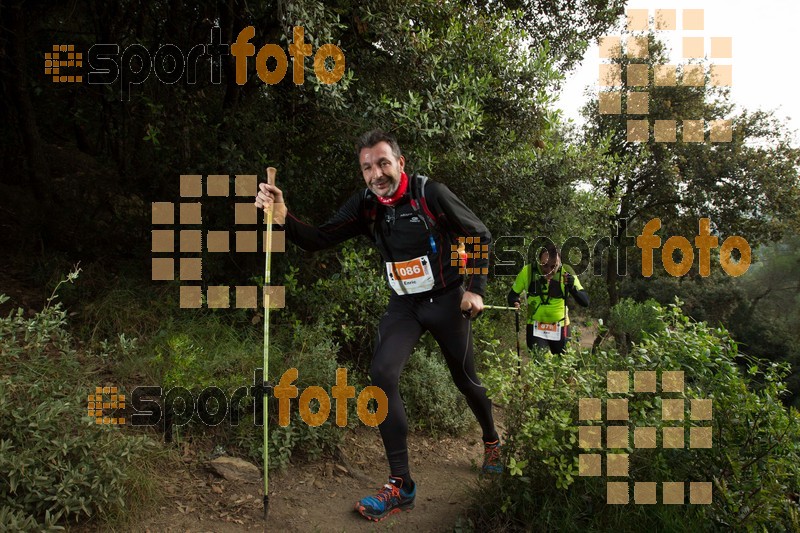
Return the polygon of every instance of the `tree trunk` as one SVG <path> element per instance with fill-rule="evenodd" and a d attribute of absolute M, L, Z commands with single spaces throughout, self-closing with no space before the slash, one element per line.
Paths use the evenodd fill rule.
<path fill-rule="evenodd" d="M 25 19 L 24 11 L 21 2 L 9 7 L 9 23 L 8 41 L 13 64 L 9 70 L 12 79 L 8 80 L 8 92 L 17 120 L 19 131 L 23 144 L 23 152 L 27 168 L 18 170 L 18 175 L 28 186 L 41 208 L 37 211 L 42 214 L 37 222 L 46 234 L 51 233 L 47 230 L 51 226 L 53 202 L 51 188 L 48 182 L 50 173 L 43 142 L 39 133 L 34 109 L 30 98 L 26 67 L 31 60 L 26 51 L 25 40 L 29 23 Z"/>

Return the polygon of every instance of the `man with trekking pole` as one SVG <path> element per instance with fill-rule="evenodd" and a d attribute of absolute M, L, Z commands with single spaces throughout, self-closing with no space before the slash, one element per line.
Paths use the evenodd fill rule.
<path fill-rule="evenodd" d="M 390 479 L 376 495 L 362 498 L 354 508 L 367 519 L 378 521 L 395 512 L 413 509 L 417 486 L 410 473 L 407 445 L 408 424 L 398 385 L 401 372 L 422 334 L 428 330 L 439 345 L 454 381 L 480 424 L 485 445 L 483 473 L 501 473 L 499 437 L 494 426 L 491 403 L 475 372 L 471 320 L 482 311 L 487 275 L 479 273 L 488 267 L 488 259 L 477 257 L 470 258 L 471 273 L 465 281 L 456 262 L 451 262 L 451 252 L 458 244 L 458 238 L 474 237 L 482 245 L 490 245 L 491 236 L 487 228 L 469 208 L 445 186 L 421 176 L 409 176 L 404 172 L 405 159 L 395 138 L 379 129 L 363 134 L 358 143 L 356 153 L 366 188 L 352 195 L 331 219 L 317 228 L 300 221 L 287 210 L 281 190 L 270 184 L 260 183 L 255 205 L 261 209 L 272 208 L 274 223 L 284 224 L 287 238 L 307 251 L 333 246 L 358 235 L 364 235 L 376 245 L 384 263 L 386 279 L 392 290 L 387 310 L 381 318 L 370 370 L 371 384 L 381 388 L 388 397 L 388 414 L 379 427 L 390 468 Z"/>

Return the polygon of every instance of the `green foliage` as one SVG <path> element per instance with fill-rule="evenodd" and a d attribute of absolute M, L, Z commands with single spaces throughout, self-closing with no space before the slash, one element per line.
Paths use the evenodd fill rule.
<path fill-rule="evenodd" d="M 614 333 L 627 336 L 628 341 L 639 344 L 646 335 L 652 335 L 664 330 L 664 325 L 659 316 L 659 303 L 652 299 L 641 302 L 637 302 L 629 298 L 624 298 L 618 304 L 611 308 L 609 319 L 609 326 Z"/>
<path fill-rule="evenodd" d="M 455 435 L 461 434 L 473 425 L 474 417 L 468 408 L 463 396 L 454 385 L 453 380 L 437 346 L 432 352 L 424 348 L 417 348 L 412 355 L 401 376 L 400 391 L 405 405 L 410 428 L 426 429 L 435 435 L 440 432 Z"/>
<path fill-rule="evenodd" d="M 313 324 L 326 331 L 341 348 L 339 356 L 341 360 L 366 373 L 371 360 L 378 323 L 388 303 L 389 289 L 378 268 L 379 263 L 377 252 L 372 248 L 367 248 L 357 243 L 347 243 L 336 255 L 337 268 L 332 264 L 325 262 L 325 275 L 303 284 L 298 279 L 298 270 L 291 267 L 284 280 L 287 294 L 287 307 L 292 310 L 286 325 L 293 329 L 302 323 Z"/>
<path fill-rule="evenodd" d="M 290 342 L 285 350 L 270 351 L 279 357 L 271 358 L 270 367 L 271 380 L 277 382 L 287 369 L 293 367 L 298 369 L 298 380 L 296 384 L 301 395 L 304 388 L 311 386 L 320 386 L 330 395 L 336 380 L 336 370 L 341 367 L 348 368 L 348 385 L 356 387 L 356 395 L 362 389 L 362 380 L 350 370 L 349 366 L 340 364 L 337 360 L 338 345 L 333 341 L 324 321 L 319 321 L 312 325 L 299 324 L 293 329 Z M 336 425 L 335 403 L 331 395 L 331 412 L 327 421 L 317 427 L 308 426 L 299 415 L 298 400 L 291 400 L 291 420 L 288 426 L 282 427 L 277 424 L 278 401 L 273 398 L 269 398 L 271 423 L 270 432 L 270 464 L 272 468 L 286 466 L 291 458 L 298 454 L 304 458 L 316 459 L 324 452 L 332 452 L 345 436 L 345 429 Z M 360 422 L 357 415 L 355 398 L 348 402 L 348 426 L 353 427 Z M 257 449 L 259 458 L 264 444 L 259 440 L 256 447 L 251 444 L 251 451 Z M 257 440 L 261 438 L 261 432 L 252 432 Z"/>
<path fill-rule="evenodd" d="M 787 383 L 792 395 L 786 402 L 800 408 L 800 330 L 796 327 L 800 320 L 800 237 L 794 233 L 786 236 L 783 240 L 758 249 L 755 254 L 758 259 L 751 267 L 747 274 L 735 280 L 733 284 L 739 295 L 738 305 L 727 323 L 735 337 L 742 345 L 743 352 L 775 362 L 785 362 L 792 365 L 793 372 Z"/>
<path fill-rule="evenodd" d="M 677 306 L 657 311 L 663 328 L 646 336 L 626 357 L 612 351 L 600 351 L 595 355 L 571 350 L 559 357 L 548 356 L 524 366 L 521 378 L 516 376 L 515 355 L 504 352 L 490 354 L 494 361 L 484 379 L 495 400 L 506 405 L 506 454 L 510 473 L 497 479 L 481 493 L 474 519 L 482 528 L 503 527 L 522 530 L 535 519 L 546 530 L 574 529 L 635 531 L 644 528 L 699 531 L 712 529 L 789 531 L 797 525 L 798 510 L 787 498 L 800 483 L 800 417 L 795 409 L 786 410 L 781 403 L 786 368 L 778 365 L 761 366 L 738 353 L 737 346 L 726 331 L 691 321 Z M 712 449 L 629 449 L 631 481 L 712 481 L 714 497 L 712 505 L 670 506 L 606 506 L 606 477 L 578 477 L 578 402 L 581 397 L 607 399 L 606 372 L 612 370 L 683 370 L 686 384 L 682 393 L 645 394 L 632 392 L 612 397 L 628 399 L 629 425 L 660 427 L 676 424 L 661 421 L 662 398 L 683 398 L 689 414 L 691 399 L 713 399 L 713 420 L 709 422 L 684 420 L 685 433 L 693 426 L 712 426 Z M 748 361 L 748 372 L 740 371 L 739 361 Z"/>
<path fill-rule="evenodd" d="M 707 79 L 702 86 L 691 86 L 685 82 L 679 68 L 677 86 L 656 86 L 653 80 L 653 65 L 665 63 L 669 53 L 655 35 L 650 35 L 647 59 L 625 56 L 615 59 L 625 77 L 632 65 L 647 64 L 651 74 L 647 86 L 642 88 L 649 95 L 648 121 L 669 120 L 679 123 L 688 117 L 702 117 L 706 125 L 705 138 L 709 139 L 708 123 L 716 119 L 730 120 L 732 124 L 731 142 L 683 142 L 681 130 L 677 131 L 677 142 L 659 142 L 651 134 L 646 142 L 628 142 L 626 115 L 600 114 L 597 98 L 584 107 L 587 124 L 583 133 L 583 141 L 594 146 L 608 161 L 607 171 L 588 175 L 588 180 L 594 190 L 602 193 L 615 206 L 608 220 L 610 229 L 616 237 L 617 223 L 625 222 L 633 230 L 656 216 L 663 221 L 662 244 L 670 235 L 692 235 L 697 231 L 699 218 L 710 218 L 721 244 L 725 237 L 735 234 L 744 237 L 752 247 L 767 242 L 796 227 L 800 218 L 800 185 L 797 169 L 800 164 L 800 150 L 793 146 L 791 131 L 770 112 L 735 111 L 728 91 L 712 86 Z M 619 276 L 612 272 L 607 276 L 610 306 L 617 304 Z M 622 106 L 626 105 L 629 94 L 623 95 Z"/>
<path fill-rule="evenodd" d="M 0 484 L 0 529 L 29 531 L 54 530 L 64 523 L 94 517 L 107 521 L 125 522 L 146 498 L 152 498 L 152 479 L 147 476 L 154 470 L 157 456 L 163 454 L 149 437 L 131 436 L 115 427 L 98 426 L 86 414 L 86 395 L 95 389 L 93 369 L 99 358 L 97 354 L 76 352 L 71 338 L 65 329 L 66 313 L 51 297 L 47 308 L 27 319 L 21 308 L 0 320 L 0 413 L 0 469 L 3 473 Z"/>

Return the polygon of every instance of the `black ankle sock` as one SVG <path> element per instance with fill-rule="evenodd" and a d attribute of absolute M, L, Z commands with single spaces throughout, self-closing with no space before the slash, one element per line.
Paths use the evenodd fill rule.
<path fill-rule="evenodd" d="M 391 475 L 391 477 L 397 479 L 401 480 L 401 488 L 405 489 L 406 492 L 411 492 L 414 488 L 415 484 L 410 475 L 410 473 L 407 473 L 403 475 Z"/>

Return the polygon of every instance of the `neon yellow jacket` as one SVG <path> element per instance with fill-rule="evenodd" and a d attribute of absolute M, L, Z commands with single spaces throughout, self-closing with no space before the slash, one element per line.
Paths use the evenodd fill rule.
<path fill-rule="evenodd" d="M 570 324 L 566 302 L 565 273 L 569 273 L 574 281 L 574 286 L 579 292 L 584 289 L 571 266 L 562 264 L 555 273 L 549 284 L 545 285 L 545 279 L 538 264 L 532 280 L 530 264 L 524 266 L 516 278 L 508 297 L 510 306 L 519 300 L 519 296 L 523 291 L 527 292 L 528 315 L 527 323 L 539 322 L 546 323 L 560 323 L 565 326 Z"/>

